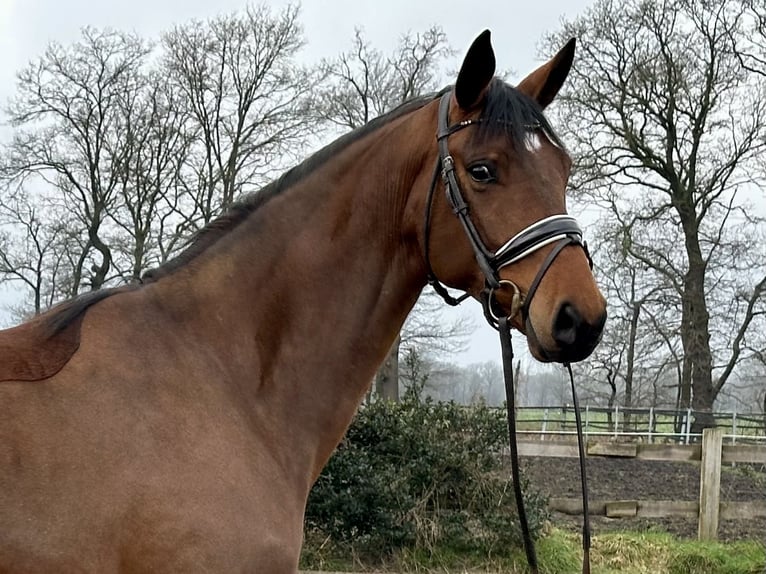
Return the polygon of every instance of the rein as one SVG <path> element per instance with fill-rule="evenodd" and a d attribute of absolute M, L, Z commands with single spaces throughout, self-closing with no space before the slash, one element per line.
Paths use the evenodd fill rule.
<path fill-rule="evenodd" d="M 424 236 L 424 253 L 427 270 L 428 282 L 447 304 L 456 306 L 469 297 L 467 292 L 455 299 L 437 278 L 431 266 L 429 244 L 433 198 L 440 174 L 444 185 L 448 202 L 461 224 L 472 248 L 477 262 L 485 278 L 485 287 L 480 295 L 485 317 L 489 324 L 499 332 L 504 373 L 511 467 L 516 504 L 527 561 L 533 574 L 539 572 L 534 544 L 529 529 L 521 487 L 516 430 L 511 319 L 519 312 L 528 333 L 535 333 L 529 315 L 530 304 L 545 274 L 561 251 L 568 245 L 578 245 L 583 248 L 592 267 L 592 261 L 579 226 L 574 218 L 568 215 L 554 215 L 537 221 L 515 235 L 495 251 L 487 248 L 470 216 L 470 210 L 461 192 L 455 171 L 455 163 L 449 152 L 447 140 L 449 136 L 469 126 L 481 123 L 480 119 L 466 120 L 449 126 L 449 107 L 451 92 L 441 95 L 439 108 L 437 138 L 439 154 L 427 197 Z M 584 445 L 579 405 L 570 364 L 565 362 L 570 378 L 576 420 L 584 518 L 582 530 L 583 550 L 583 574 L 590 574 L 589 552 L 591 543 Z M 520 260 L 548 245 L 554 246 L 543 262 L 524 297 L 513 282 L 499 278 L 499 270 Z M 514 291 L 510 314 L 501 311 L 493 301 L 496 291 L 508 286 Z M 531 125 L 529 129 L 541 129 L 540 125 Z"/>

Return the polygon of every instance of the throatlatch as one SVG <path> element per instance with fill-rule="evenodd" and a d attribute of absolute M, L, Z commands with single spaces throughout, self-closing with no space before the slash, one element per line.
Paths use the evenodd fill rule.
<path fill-rule="evenodd" d="M 495 251 L 487 248 L 470 216 L 469 207 L 461 192 L 455 171 L 454 160 L 448 150 L 448 137 L 461 129 L 481 123 L 480 119 L 468 120 L 449 126 L 449 105 L 452 92 L 446 92 L 440 98 L 437 138 L 439 155 L 427 197 L 424 236 L 424 251 L 429 283 L 448 305 L 456 306 L 470 296 L 467 292 L 455 299 L 437 278 L 431 266 L 429 245 L 432 207 L 435 190 L 441 175 L 449 205 L 461 223 L 485 279 L 485 287 L 481 296 L 485 316 L 489 324 L 499 332 L 502 352 L 505 385 L 511 469 L 516 503 L 526 556 L 533 574 L 538 574 L 537 559 L 527 520 L 521 487 L 516 436 L 511 319 L 519 312 L 528 333 L 534 332 L 529 316 L 530 303 L 545 274 L 561 251 L 570 244 L 582 247 L 592 268 L 592 261 L 579 226 L 574 218 L 566 214 L 554 215 L 535 222 L 514 236 Z M 548 245 L 553 245 L 524 297 L 513 282 L 499 279 L 499 270 L 520 260 Z M 570 364 L 564 363 L 569 373 L 576 416 L 584 517 L 582 533 L 583 543 L 583 574 L 590 573 L 590 532 L 586 473 L 584 459 L 584 447 L 578 401 Z M 505 285 L 513 290 L 511 313 L 506 313 L 496 304 L 495 293 Z M 541 129 L 541 125 L 531 125 L 528 129 Z"/>

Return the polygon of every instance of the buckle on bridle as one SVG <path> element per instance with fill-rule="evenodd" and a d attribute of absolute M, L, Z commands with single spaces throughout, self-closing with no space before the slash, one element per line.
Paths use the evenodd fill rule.
<path fill-rule="evenodd" d="M 506 317 L 510 320 L 517 315 L 521 310 L 524 304 L 524 298 L 521 293 L 519 287 L 512 281 L 506 279 L 502 279 L 497 282 L 497 286 L 488 286 L 486 292 L 486 310 L 488 317 L 493 319 L 494 326 L 499 322 L 501 317 L 495 314 L 493 307 L 493 297 L 498 290 L 502 289 L 505 285 L 510 286 L 513 291 L 510 313 L 501 313 L 502 317 Z"/>
<path fill-rule="evenodd" d="M 448 174 L 454 171 L 455 167 L 454 159 L 450 154 L 441 159 L 442 165 L 441 175 L 444 183 L 448 186 Z"/>

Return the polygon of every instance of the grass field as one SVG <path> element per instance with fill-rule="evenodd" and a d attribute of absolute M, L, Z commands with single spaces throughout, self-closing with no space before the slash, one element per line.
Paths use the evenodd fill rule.
<path fill-rule="evenodd" d="M 594 537 L 591 553 L 592 574 L 763 574 L 766 570 L 766 549 L 763 542 L 752 541 L 727 544 L 680 540 L 661 532 L 626 532 L 606 534 Z M 528 572 L 525 560 L 520 552 L 507 556 L 468 556 L 445 549 L 433 549 L 429 552 L 405 553 L 392 559 L 383 567 L 366 566 L 363 561 L 330 559 L 303 566 L 315 570 L 343 572 L 383 572 L 435 574 L 492 573 L 523 574 Z M 571 574 L 581 571 L 581 543 L 579 535 L 553 528 L 536 544 L 541 574 Z M 314 561 L 320 556 L 313 554 Z"/>

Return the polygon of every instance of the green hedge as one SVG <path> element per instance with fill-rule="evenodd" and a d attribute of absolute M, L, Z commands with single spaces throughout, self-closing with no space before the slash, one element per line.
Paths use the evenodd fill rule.
<path fill-rule="evenodd" d="M 507 442 L 507 427 L 502 411 L 481 406 L 468 407 L 420 399 L 418 390 L 408 392 L 400 403 L 379 401 L 361 408 L 343 441 L 316 483 L 310 495 L 306 513 L 307 540 L 315 540 L 368 560 L 381 560 L 401 550 L 415 551 L 444 548 L 460 552 L 509 553 L 520 545 L 520 534 L 510 480 L 497 455 Z M 547 518 L 547 500 L 526 487 L 526 505 L 532 533 L 537 536 Z"/>

